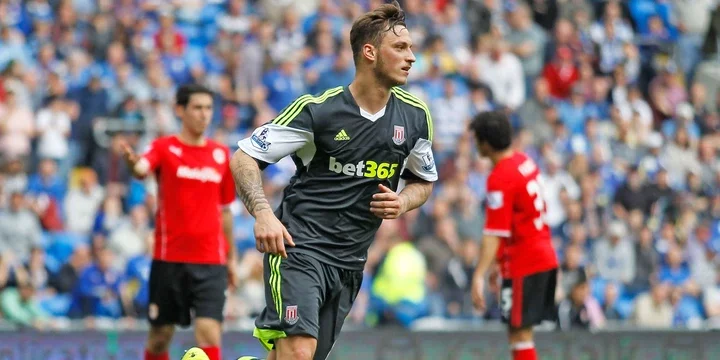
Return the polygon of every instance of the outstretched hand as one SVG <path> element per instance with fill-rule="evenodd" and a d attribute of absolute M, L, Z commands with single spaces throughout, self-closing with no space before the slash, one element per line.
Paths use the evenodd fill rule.
<path fill-rule="evenodd" d="M 373 194 L 373 200 L 370 204 L 370 211 L 376 216 L 382 219 L 396 219 L 405 212 L 405 204 L 401 196 L 383 184 L 379 184 L 380 193 Z"/>
<path fill-rule="evenodd" d="M 120 145 L 122 146 L 122 150 L 123 156 L 131 169 L 133 169 L 137 163 L 140 159 L 140 156 L 135 153 L 134 150 L 126 143 L 124 142 Z"/>

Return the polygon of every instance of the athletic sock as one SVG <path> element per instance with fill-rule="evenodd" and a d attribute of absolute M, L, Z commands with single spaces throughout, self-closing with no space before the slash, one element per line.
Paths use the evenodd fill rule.
<path fill-rule="evenodd" d="M 512 355 L 512 360 L 538 360 L 537 354 L 533 342 L 521 342 L 511 345 Z"/>
<path fill-rule="evenodd" d="M 144 356 L 144 360 L 170 360 L 169 355 L 167 352 L 159 354 L 153 354 L 149 352 L 146 348 Z"/>
<path fill-rule="evenodd" d="M 221 351 L 219 347 L 201 347 L 201 348 L 208 356 L 209 360 L 221 360 Z"/>

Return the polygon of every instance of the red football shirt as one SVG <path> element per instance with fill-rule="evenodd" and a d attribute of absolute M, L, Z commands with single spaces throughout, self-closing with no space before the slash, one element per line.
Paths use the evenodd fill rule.
<path fill-rule="evenodd" d="M 156 175 L 158 186 L 158 209 L 156 215 L 155 244 L 153 258 L 161 261 L 206 264 L 225 264 L 227 254 L 227 244 L 222 228 L 221 215 L 222 207 L 231 204 L 235 198 L 235 189 L 229 165 L 229 152 L 228 147 L 207 139 L 205 146 L 192 146 L 184 144 L 175 135 L 156 139 L 142 157 L 150 164 L 150 171 Z"/>
<path fill-rule="evenodd" d="M 499 236 L 501 241 L 497 256 L 503 278 L 516 278 L 553 269 L 558 266 L 556 255 L 551 239 L 549 227 L 544 221 L 545 203 L 542 197 L 542 186 L 537 165 L 527 155 L 518 152 L 498 162 L 489 176 L 487 183 L 487 201 L 485 234 Z"/>

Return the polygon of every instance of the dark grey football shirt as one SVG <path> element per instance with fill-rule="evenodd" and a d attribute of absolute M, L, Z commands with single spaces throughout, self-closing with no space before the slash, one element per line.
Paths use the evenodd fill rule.
<path fill-rule="evenodd" d="M 377 114 L 369 114 L 358 107 L 347 87 L 336 87 L 317 95 L 307 95 L 300 97 L 286 108 L 272 121 L 256 129 L 251 136 L 239 142 L 240 149 L 254 158 L 267 163 L 274 163 L 291 154 L 298 170 L 284 191 L 282 203 L 275 213 L 292 236 L 296 246 L 286 251 L 305 253 L 327 263 L 344 268 L 362 270 L 366 261 L 368 249 L 382 221 L 369 211 L 373 194 L 379 192 L 378 185 L 383 184 L 396 191 L 401 177 L 413 177 L 428 181 L 437 181 L 437 174 L 432 153 L 432 120 L 427 106 L 416 97 L 399 88 L 393 88 L 388 104 Z"/>

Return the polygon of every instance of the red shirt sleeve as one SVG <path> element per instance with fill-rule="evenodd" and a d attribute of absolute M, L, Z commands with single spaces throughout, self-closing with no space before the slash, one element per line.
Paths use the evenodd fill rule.
<path fill-rule="evenodd" d="M 228 167 L 222 180 L 221 185 L 221 192 L 220 197 L 221 205 L 225 206 L 231 204 L 235 200 L 236 192 L 234 180 L 228 162 Z"/>
<path fill-rule="evenodd" d="M 154 172 L 158 166 L 159 166 L 162 154 L 162 149 L 163 143 L 159 139 L 154 141 L 150 144 L 148 148 L 142 156 L 148 163 L 149 167 L 148 173 Z"/>
<path fill-rule="evenodd" d="M 488 178 L 487 186 L 486 211 L 486 219 L 484 231 L 485 234 L 506 238 L 511 236 L 511 228 L 513 201 L 512 185 L 510 181 L 494 174 Z"/>

